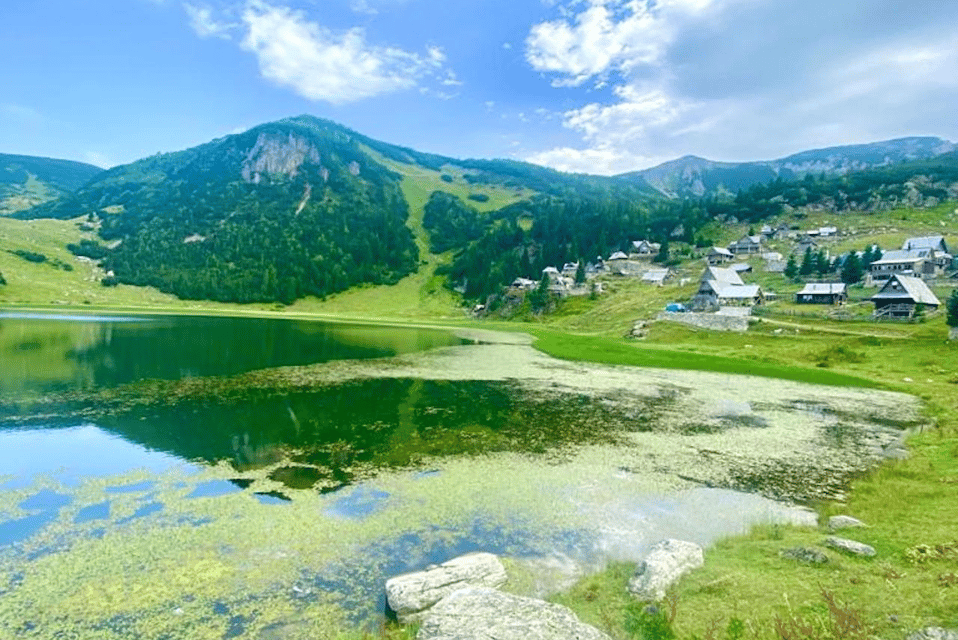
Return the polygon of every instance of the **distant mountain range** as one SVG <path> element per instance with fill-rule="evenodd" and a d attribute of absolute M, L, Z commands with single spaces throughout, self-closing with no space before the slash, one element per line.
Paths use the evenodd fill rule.
<path fill-rule="evenodd" d="M 800 179 L 809 174 L 830 176 L 917 160 L 929 159 L 958 149 L 958 145 L 938 137 L 908 137 L 868 144 L 840 146 L 802 152 L 776 160 L 736 163 L 717 162 L 694 156 L 687 156 L 641 171 L 619 174 L 618 178 L 643 182 L 667 198 L 696 198 L 715 195 L 729 195 L 756 184 L 763 184 L 779 178 L 786 180 Z"/>
<path fill-rule="evenodd" d="M 83 163 L 0 155 L 0 174 L 8 193 L 19 193 L 6 214 L 22 219 L 83 217 L 100 239 L 70 246 L 73 252 L 99 261 L 111 275 L 106 282 L 153 286 L 185 298 L 243 302 L 291 302 L 305 295 L 324 296 L 363 284 L 391 284 L 421 268 L 423 252 L 449 254 L 440 261 L 447 283 L 474 300 L 489 295 L 518 276 L 540 278 L 543 268 L 609 254 L 639 238 L 708 246 L 709 223 L 715 219 L 757 222 L 791 208 L 811 206 L 836 210 L 923 206 L 958 197 L 958 157 L 954 144 L 938 138 L 913 138 L 804 152 L 769 162 L 720 163 L 689 156 L 647 170 L 608 177 L 566 173 L 514 160 L 459 160 L 380 142 L 325 119 L 303 116 L 265 124 L 182 151 L 156 155 L 104 171 Z M 22 211 L 30 197 L 36 206 Z M 805 177 L 800 185 L 787 182 Z"/>
<path fill-rule="evenodd" d="M 71 161 L 29 156 L 4 154 L 0 153 L 0 215 L 27 209 L 33 206 L 56 199 L 75 190 L 103 171 L 103 169 L 89 164 Z"/>

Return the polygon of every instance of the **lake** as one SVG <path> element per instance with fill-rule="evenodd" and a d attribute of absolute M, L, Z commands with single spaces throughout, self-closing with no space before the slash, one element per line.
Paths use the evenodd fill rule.
<path fill-rule="evenodd" d="M 478 549 L 505 557 L 513 590 L 543 596 L 612 560 L 636 560 L 660 538 L 677 537 L 705 544 L 758 522 L 815 520 L 800 504 L 841 495 L 851 477 L 877 463 L 919 416 L 914 400 L 904 395 L 712 374 L 566 363 L 539 354 L 519 335 L 273 319 L 171 316 L 96 316 L 2 313 L 0 317 L 0 637 L 53 637 L 61 630 L 81 638 L 170 637 L 213 638 L 334 637 L 336 630 L 375 624 L 383 612 L 382 585 L 386 577 Z"/>

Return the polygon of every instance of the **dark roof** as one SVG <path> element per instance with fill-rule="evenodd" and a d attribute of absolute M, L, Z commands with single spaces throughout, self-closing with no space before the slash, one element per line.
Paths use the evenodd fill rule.
<path fill-rule="evenodd" d="M 871 300 L 911 301 L 915 303 L 919 303 L 940 306 L 940 302 L 924 281 L 919 278 L 895 274 L 890 278 L 882 288 Z"/>

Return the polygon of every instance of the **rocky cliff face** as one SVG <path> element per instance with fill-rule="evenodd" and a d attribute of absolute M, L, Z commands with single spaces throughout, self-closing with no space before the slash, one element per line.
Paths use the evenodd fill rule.
<path fill-rule="evenodd" d="M 319 164 L 321 158 L 319 149 L 306 139 L 293 133 L 284 136 L 276 133 L 261 132 L 254 145 L 247 154 L 241 169 L 242 180 L 258 185 L 264 175 L 283 174 L 294 178 L 307 160 L 313 164 Z M 329 176 L 326 170 L 324 180 Z"/>

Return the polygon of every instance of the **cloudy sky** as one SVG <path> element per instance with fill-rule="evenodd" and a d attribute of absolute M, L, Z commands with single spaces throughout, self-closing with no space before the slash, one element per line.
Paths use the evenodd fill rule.
<path fill-rule="evenodd" d="M 726 161 L 769 159 L 812 148 L 924 134 L 958 140 L 958 3 L 935 0 L 79 0 L 32 0 L 8 3 L 0 25 L 0 152 L 68 158 L 110 167 L 158 152 L 182 149 L 271 120 L 307 113 L 335 120 L 374 138 L 456 157 L 509 157 L 576 171 L 609 174 L 644 168 L 688 153 Z"/>

